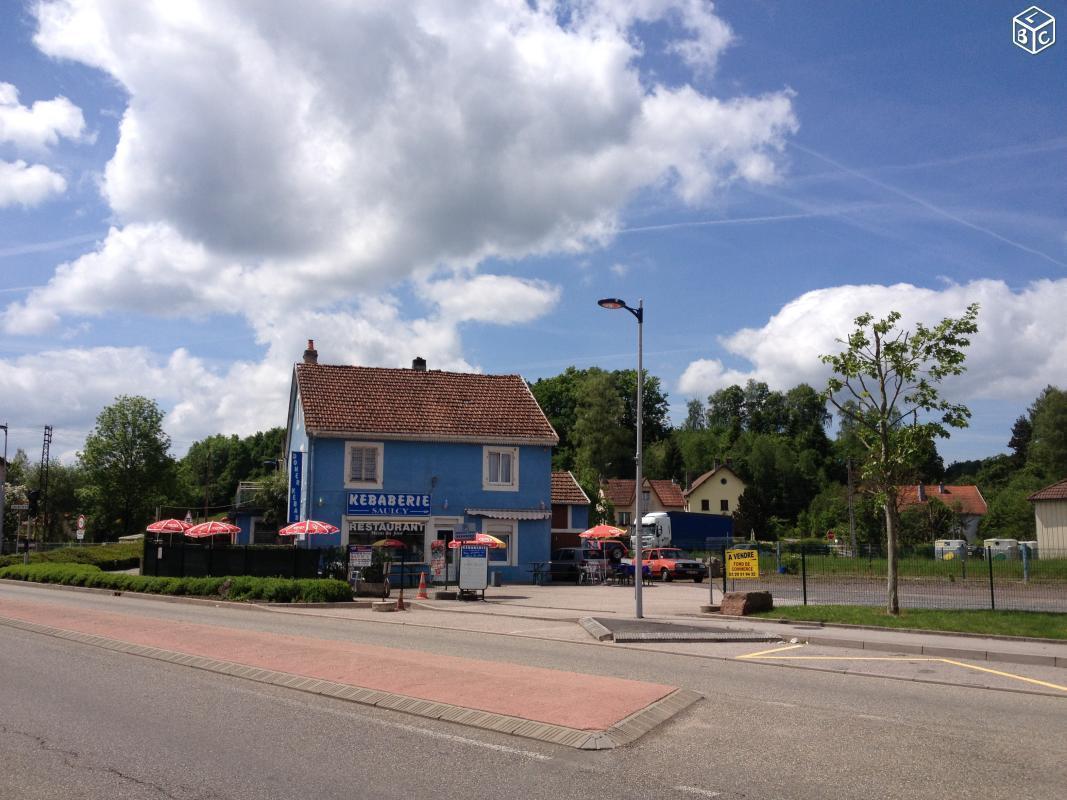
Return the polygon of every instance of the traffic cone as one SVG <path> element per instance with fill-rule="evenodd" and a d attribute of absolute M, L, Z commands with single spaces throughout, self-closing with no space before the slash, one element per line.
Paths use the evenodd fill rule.
<path fill-rule="evenodd" d="M 400 611 L 405 610 L 404 598 L 403 594 L 404 592 L 404 588 L 401 584 L 399 592 L 397 603 L 397 610 Z"/>
<path fill-rule="evenodd" d="M 420 572 L 420 580 L 417 594 L 416 595 L 416 599 L 428 600 L 429 599 L 427 591 L 425 576 L 425 572 Z"/>

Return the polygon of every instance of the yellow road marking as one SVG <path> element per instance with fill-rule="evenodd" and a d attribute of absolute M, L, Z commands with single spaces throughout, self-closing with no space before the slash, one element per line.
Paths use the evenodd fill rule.
<path fill-rule="evenodd" d="M 1059 685 L 1014 674 L 974 665 L 943 658 L 940 660 L 946 663 L 970 669 L 1026 682 L 1062 691 L 1067 692 L 1067 686 Z"/>
<path fill-rule="evenodd" d="M 735 658 L 742 659 L 753 658 L 767 655 L 768 654 L 781 652 L 803 647 L 803 644 L 794 644 L 785 646 L 738 656 Z"/>
<path fill-rule="evenodd" d="M 775 655 L 786 651 L 801 648 L 804 644 L 795 644 L 734 657 L 738 660 L 748 659 L 775 660 L 875 661 L 939 662 L 967 669 L 978 671 L 1061 691 L 1067 692 L 1067 686 L 1060 685 L 1011 673 L 939 657 L 905 656 L 878 657 L 872 656 L 857 657 L 835 656 Z"/>
<path fill-rule="evenodd" d="M 851 657 L 829 656 L 765 656 L 764 660 L 819 660 L 850 661 L 943 661 L 944 659 L 932 657 L 923 657 L 919 656 L 911 657 L 907 656 L 887 657 Z"/>

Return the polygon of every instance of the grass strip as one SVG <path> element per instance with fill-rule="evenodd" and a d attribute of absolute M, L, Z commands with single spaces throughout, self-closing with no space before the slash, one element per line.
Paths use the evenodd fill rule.
<path fill-rule="evenodd" d="M 838 605 L 814 606 L 785 606 L 755 615 L 759 617 L 893 628 L 905 628 L 1002 636 L 1013 636 L 1058 639 L 1067 639 L 1067 614 L 1046 612 L 968 610 L 905 609 L 897 616 L 888 615 L 882 608 Z"/>
<path fill-rule="evenodd" d="M 339 602 L 351 600 L 351 587 L 343 581 L 331 579 L 294 579 L 239 576 L 203 577 L 198 578 L 156 577 L 108 573 L 93 565 L 62 563 L 41 563 L 25 565 L 14 565 L 0 568 L 0 578 L 176 596 L 212 597 L 238 601 L 289 602 Z"/>

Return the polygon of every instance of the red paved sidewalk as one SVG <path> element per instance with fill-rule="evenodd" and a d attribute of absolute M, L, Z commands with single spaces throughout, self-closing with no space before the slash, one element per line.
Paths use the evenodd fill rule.
<path fill-rule="evenodd" d="M 91 611 L 70 606 L 0 599 L 0 616 L 177 652 L 190 654 L 495 713 L 583 730 L 603 730 L 671 693 L 676 687 L 644 682 L 360 644 L 245 631 L 216 626 L 173 622 L 130 614 Z"/>

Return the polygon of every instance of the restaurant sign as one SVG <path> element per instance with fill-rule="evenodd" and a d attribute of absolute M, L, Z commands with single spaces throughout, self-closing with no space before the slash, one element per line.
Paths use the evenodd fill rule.
<path fill-rule="evenodd" d="M 347 514 L 353 516 L 429 516 L 431 511 L 431 498 L 429 494 L 406 494 L 371 492 L 348 492 Z"/>
<path fill-rule="evenodd" d="M 371 534 L 386 536 L 394 536 L 406 534 L 423 534 L 425 529 L 425 523 L 421 521 L 415 522 L 384 520 L 351 520 L 348 526 L 350 535 Z"/>

